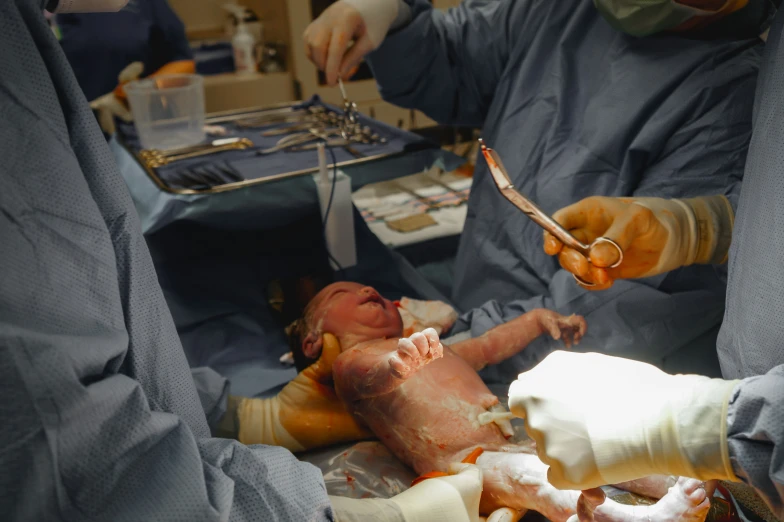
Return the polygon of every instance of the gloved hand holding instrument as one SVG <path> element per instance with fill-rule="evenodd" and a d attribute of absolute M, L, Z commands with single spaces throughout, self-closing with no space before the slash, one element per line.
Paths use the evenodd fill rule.
<path fill-rule="evenodd" d="M 591 290 L 602 290 L 611 287 L 614 280 L 649 277 L 694 264 L 724 264 L 727 259 L 734 219 L 732 207 L 726 197 L 718 195 L 687 199 L 590 197 L 555 213 L 553 219 L 575 236 L 592 243 L 588 252 L 580 251 L 549 232 L 544 232 L 544 251 L 550 255 L 558 255 L 561 266 L 571 272 Z"/>
<path fill-rule="evenodd" d="M 694 264 L 721 264 L 726 262 L 731 240 L 734 214 L 728 199 L 721 195 L 700 197 L 688 199 L 590 197 L 548 216 L 532 202 L 515 189 L 498 155 L 482 142 L 481 149 L 496 185 L 504 196 L 544 229 L 544 251 L 550 255 L 558 255 L 562 267 L 572 273 L 579 285 L 592 290 L 603 290 L 612 286 L 614 280 L 649 277 Z"/>
<path fill-rule="evenodd" d="M 399 4 L 398 0 L 339 0 L 326 9 L 306 30 L 304 35 L 306 55 L 316 66 L 326 74 L 327 85 L 334 86 L 338 83 L 338 78 L 348 79 L 355 74 L 358 67 L 366 55 L 380 46 L 398 16 Z"/>
<path fill-rule="evenodd" d="M 564 244 L 585 256 L 596 246 L 605 246 L 614 250 L 615 256 L 612 266 L 614 268 L 620 265 L 623 261 L 623 251 L 619 244 L 607 237 L 595 237 L 590 244 L 586 244 L 573 235 L 556 221 L 545 213 L 529 199 L 516 190 L 498 154 L 480 139 L 480 147 L 493 179 L 501 194 L 519 209 L 548 233 L 557 238 Z M 581 274 L 574 273 L 575 280 L 583 286 L 588 287 L 596 286 L 589 280 L 581 279 Z"/>

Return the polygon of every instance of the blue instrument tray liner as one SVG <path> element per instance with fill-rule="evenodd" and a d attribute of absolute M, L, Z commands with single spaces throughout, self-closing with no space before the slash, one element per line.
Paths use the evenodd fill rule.
<path fill-rule="evenodd" d="M 316 151 L 282 152 L 260 156 L 254 150 L 274 145 L 280 137 L 264 138 L 259 133 L 268 128 L 242 129 L 241 135 L 252 139 L 255 149 L 229 151 L 177 162 L 160 169 L 148 169 L 139 158 L 140 145 L 133 125 L 118 121 L 117 134 L 110 143 L 121 173 L 136 206 L 144 233 L 149 234 L 182 220 L 224 229 L 265 229 L 285 226 L 318 211 L 318 199 L 314 183 L 309 173 L 316 172 L 318 160 Z M 387 138 L 387 143 L 375 146 L 357 144 L 355 148 L 362 151 L 372 150 L 379 156 L 357 159 L 342 148 L 332 148 L 340 169 L 351 177 L 353 191 L 365 185 L 418 173 L 436 166 L 450 172 L 463 164 L 465 160 L 412 133 L 361 116 L 361 123 L 370 127 L 376 133 Z M 185 166 L 197 171 L 204 170 L 209 178 L 227 183 L 198 189 L 182 188 L 178 174 Z M 290 104 L 294 107 L 320 105 L 332 110 L 336 109 L 314 98 L 304 103 Z M 222 123 L 232 135 L 236 126 Z M 332 163 L 332 156 L 328 153 L 328 163 Z"/>
<path fill-rule="evenodd" d="M 285 150 L 263 155 L 257 154 L 260 150 L 274 147 L 283 136 L 262 136 L 263 131 L 290 125 L 285 123 L 273 124 L 252 128 L 243 128 L 230 122 L 218 123 L 228 131 L 227 137 L 245 138 L 254 143 L 252 147 L 242 150 L 231 150 L 179 161 L 157 168 L 149 168 L 138 156 L 141 148 L 134 124 L 119 122 L 117 138 L 137 159 L 161 190 L 181 194 L 212 193 L 239 189 L 251 184 L 308 174 L 318 169 L 317 153 L 314 149 L 294 152 Z M 430 160 L 431 165 L 439 157 L 449 165 L 443 165 L 450 170 L 460 164 L 457 158 L 447 158 L 436 144 L 411 132 L 396 128 L 360 115 L 361 125 L 368 127 L 387 142 L 370 144 L 354 143 L 350 147 L 362 157 L 356 156 L 343 147 L 331 147 L 328 152 L 328 164 L 335 160 L 339 168 L 371 162 L 405 153 L 425 153 L 423 159 Z M 340 109 L 324 103 L 317 96 L 308 101 L 292 105 L 293 109 L 321 106 L 329 110 L 342 114 Z M 397 174 L 405 175 L 416 171 Z"/>

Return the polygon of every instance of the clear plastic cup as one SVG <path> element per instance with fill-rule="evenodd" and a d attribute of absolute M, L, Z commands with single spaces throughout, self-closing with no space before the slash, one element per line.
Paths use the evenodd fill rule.
<path fill-rule="evenodd" d="M 170 149 L 198 144 L 204 140 L 205 109 L 203 77 L 185 73 L 176 75 L 163 75 L 152 78 L 134 81 L 125 85 L 125 90 L 142 147 L 146 149 Z"/>

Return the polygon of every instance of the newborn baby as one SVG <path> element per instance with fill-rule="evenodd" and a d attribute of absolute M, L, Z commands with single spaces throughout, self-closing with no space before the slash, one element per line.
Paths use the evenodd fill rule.
<path fill-rule="evenodd" d="M 373 288 L 344 282 L 329 285 L 311 301 L 293 332 L 306 357 L 315 361 L 320 355 L 323 334 L 332 334 L 340 341 L 341 353 L 332 365 L 336 392 L 349 411 L 363 423 L 400 459 L 420 474 L 436 471 L 446 472 L 452 463 L 460 462 L 477 449 L 484 450 L 476 462 L 484 472 L 484 486 L 480 509 L 485 514 L 505 506 L 521 513 L 530 508 L 538 511 L 554 522 L 564 522 L 575 513 L 580 492 L 555 490 L 546 480 L 547 468 L 528 446 L 510 444 L 507 439 L 514 433 L 507 419 L 485 424 L 479 421 L 482 413 L 503 411 L 498 398 L 491 393 L 476 372 L 485 366 L 498 363 L 519 352 L 540 335 L 546 334 L 561 340 L 568 346 L 579 341 L 586 331 L 586 324 L 582 316 L 565 317 L 549 310 L 537 309 L 493 329 L 480 337 L 444 347 L 432 328 L 402 339 L 402 320 L 394 304 L 380 296 Z M 621 506 L 609 500 L 591 510 L 592 519 L 599 521 L 643 520 L 657 521 L 703 520 L 710 505 L 699 482 L 680 480 L 664 500 L 651 508 Z"/>

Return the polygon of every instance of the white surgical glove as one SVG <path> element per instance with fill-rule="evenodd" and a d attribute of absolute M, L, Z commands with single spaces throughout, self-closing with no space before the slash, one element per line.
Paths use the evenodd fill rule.
<path fill-rule="evenodd" d="M 133 120 L 132 115 L 125 101 L 121 100 L 117 95 L 117 89 L 90 102 L 91 109 L 97 112 L 99 124 L 105 133 L 111 135 L 115 133 L 115 127 L 114 118 L 117 117 L 124 121 L 129 122 Z M 140 77 L 144 69 L 144 65 L 140 62 L 133 62 L 121 71 L 118 77 L 118 84 L 123 85 Z"/>
<path fill-rule="evenodd" d="M 451 476 L 427 479 L 421 482 L 402 493 L 390 499 L 351 499 L 340 497 L 329 497 L 338 522 L 479 522 L 479 508 L 483 479 L 481 470 L 476 465 L 464 464 L 456 464 L 451 471 L 457 472 Z"/>
<path fill-rule="evenodd" d="M 360 14 L 365 22 L 366 31 L 365 35 L 374 49 L 381 45 L 398 14 L 399 6 L 399 0 L 340 0 L 355 8 Z"/>
<path fill-rule="evenodd" d="M 98 121 L 101 128 L 107 135 L 113 135 L 116 130 L 114 118 L 117 117 L 127 122 L 132 121 L 132 116 L 130 111 L 122 101 L 117 98 L 113 91 L 96 99 L 89 103 L 92 110 L 97 112 Z"/>
<path fill-rule="evenodd" d="M 339 76 L 346 80 L 352 75 L 366 55 L 380 46 L 400 12 L 400 0 L 340 0 L 329 7 L 315 20 L 307 28 L 303 36 L 307 57 L 320 69 L 325 73 L 328 86 L 336 85 Z"/>
<path fill-rule="evenodd" d="M 536 441 L 539 457 L 550 466 L 548 479 L 556 488 L 581 490 L 628 481 L 655 474 L 673 474 L 705 480 L 716 479 L 737 481 L 729 461 L 727 441 L 727 412 L 729 399 L 738 382 L 691 375 L 669 375 L 649 364 L 593 353 L 554 352 L 532 370 L 522 374 L 509 388 L 509 408 L 516 416 L 525 418 L 527 432 Z"/>

